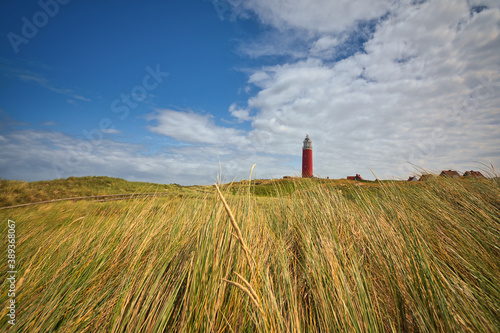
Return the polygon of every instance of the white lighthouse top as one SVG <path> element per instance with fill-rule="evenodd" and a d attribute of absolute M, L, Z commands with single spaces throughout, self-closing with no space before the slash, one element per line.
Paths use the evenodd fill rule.
<path fill-rule="evenodd" d="M 306 137 L 304 141 L 303 142 L 303 149 L 312 149 L 312 142 L 307 134 L 306 133 Z"/>

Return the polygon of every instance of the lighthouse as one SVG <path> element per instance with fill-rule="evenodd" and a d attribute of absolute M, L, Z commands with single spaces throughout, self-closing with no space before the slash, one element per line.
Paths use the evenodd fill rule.
<path fill-rule="evenodd" d="M 302 159 L 302 177 L 304 178 L 308 178 L 313 176 L 313 167 L 312 142 L 307 134 L 306 133 L 306 137 L 303 142 Z"/>

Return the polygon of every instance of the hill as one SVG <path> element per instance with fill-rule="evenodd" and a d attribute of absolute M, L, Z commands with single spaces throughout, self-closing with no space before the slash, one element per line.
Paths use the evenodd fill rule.
<path fill-rule="evenodd" d="M 76 197 L 89 196 L 108 195 L 126 193 L 164 192 L 172 189 L 178 190 L 182 187 L 176 184 L 170 185 L 165 185 L 141 182 L 131 182 L 123 179 L 101 176 L 90 176 L 86 177 L 70 177 L 66 179 L 59 179 L 48 181 L 25 182 L 21 181 L 9 180 L 0 179 L 0 207 L 10 206 L 20 204 L 58 199 Z"/>
<path fill-rule="evenodd" d="M 208 191 L 213 191 L 212 186 L 183 186 L 176 184 L 161 184 L 141 182 L 133 182 L 122 179 L 103 176 L 89 176 L 85 177 L 72 177 L 47 181 L 30 182 L 0 179 L 0 208 L 29 203 L 33 203 L 68 198 L 98 196 L 105 196 L 121 194 L 149 194 L 153 193 L 162 194 L 169 193 L 175 195 L 194 195 Z M 275 196 L 279 194 L 275 191 L 278 185 L 282 191 L 290 192 L 294 183 L 301 178 L 291 179 L 258 179 L 250 181 L 244 180 L 225 184 L 221 186 L 231 188 L 231 192 L 234 194 L 251 189 L 252 194 L 259 196 Z M 313 181 L 331 186 L 338 186 L 343 187 L 354 184 L 375 185 L 375 182 L 366 181 L 362 182 L 350 182 L 343 180 L 314 179 Z"/>

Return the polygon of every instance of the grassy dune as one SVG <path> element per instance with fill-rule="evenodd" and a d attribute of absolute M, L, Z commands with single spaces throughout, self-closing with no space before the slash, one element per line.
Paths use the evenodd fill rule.
<path fill-rule="evenodd" d="M 43 181 L 31 182 L 6 180 L 0 179 L 0 207 L 6 207 L 21 204 L 73 197 L 105 195 L 129 193 L 134 193 L 138 194 L 148 192 L 155 192 L 160 193 L 169 191 L 173 191 L 177 194 L 199 190 L 200 186 L 185 187 L 175 184 L 165 185 L 152 183 L 138 182 L 130 182 L 123 179 L 101 176 L 89 176 L 87 177 L 70 177 L 66 179 L 60 179 L 49 181 Z"/>
<path fill-rule="evenodd" d="M 18 274 L 16 301 L 18 308 L 17 324 L 12 328 L 7 322 L 7 283 L 0 289 L 0 331 L 35 332 L 59 331 L 64 332 L 160 332 L 164 331 L 265 332 L 500 332 L 500 181 L 496 179 L 437 179 L 428 182 L 344 183 L 297 180 L 267 184 L 267 190 L 244 183 L 225 186 L 221 189 L 241 233 L 231 224 L 229 214 L 214 187 L 207 187 L 189 196 L 173 196 L 114 202 L 62 202 L 0 211 L 0 234 L 7 235 L 7 218 L 17 222 Z M 0 253 L 7 253 L 4 240 L 0 245 Z M 3 282 L 6 278 L 5 270 L 0 273 Z"/>

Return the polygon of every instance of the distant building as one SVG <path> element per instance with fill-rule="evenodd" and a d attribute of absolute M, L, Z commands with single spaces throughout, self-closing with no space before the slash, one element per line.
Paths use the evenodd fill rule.
<path fill-rule="evenodd" d="M 418 181 L 418 180 L 417 176 L 410 176 L 408 179 L 408 181 Z"/>
<path fill-rule="evenodd" d="M 358 174 L 355 175 L 357 176 L 349 176 L 348 175 L 347 180 L 365 180 Z"/>
<path fill-rule="evenodd" d="M 432 174 L 422 174 L 420 178 L 419 177 L 419 181 L 426 181 L 433 178 L 434 177 L 436 177 Z"/>
<path fill-rule="evenodd" d="M 456 171 L 450 170 L 446 170 L 448 171 L 442 171 L 440 174 L 440 176 L 451 178 L 456 178 L 460 177 L 460 174 Z"/>
<path fill-rule="evenodd" d="M 466 171 L 463 176 L 466 177 L 472 177 L 481 178 L 485 178 L 479 171 L 475 171 L 471 170 L 470 171 Z"/>

